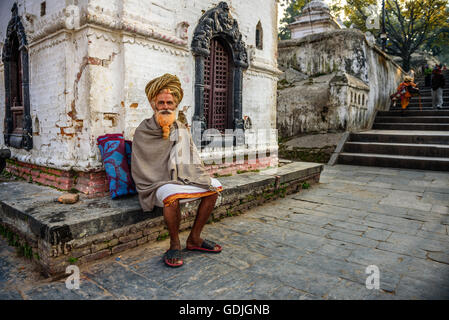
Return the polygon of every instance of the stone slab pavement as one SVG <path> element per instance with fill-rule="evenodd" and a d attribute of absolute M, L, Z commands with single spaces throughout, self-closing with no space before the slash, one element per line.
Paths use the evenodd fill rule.
<path fill-rule="evenodd" d="M 220 255 L 183 251 L 184 266 L 176 269 L 166 268 L 161 258 L 169 244 L 167 239 L 81 267 L 80 289 L 72 290 L 66 288 L 65 279 L 51 281 L 42 277 L 26 259 L 16 255 L 14 249 L 8 246 L 4 239 L 0 240 L 0 299 L 217 299 L 266 299 L 270 300 L 335 299 L 449 299 L 449 173 L 425 171 L 336 165 L 332 167 L 325 166 L 320 183 L 311 188 L 250 210 L 244 214 L 206 225 L 203 236 L 221 244 L 224 248 Z M 367 289 L 367 278 L 375 275 L 366 267 L 375 265 L 379 271 L 379 289 Z M 181 236 L 184 243 L 189 232 L 183 232 Z"/>

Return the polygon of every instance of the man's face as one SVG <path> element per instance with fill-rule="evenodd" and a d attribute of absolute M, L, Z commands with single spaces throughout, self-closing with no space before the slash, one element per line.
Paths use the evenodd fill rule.
<path fill-rule="evenodd" d="M 175 122 L 176 114 L 175 110 L 177 107 L 174 100 L 173 95 L 168 91 L 164 90 L 156 96 L 155 103 L 156 119 L 159 124 L 162 128 L 163 133 L 162 137 L 167 140 L 169 135 L 170 130 L 170 126 Z"/>
<path fill-rule="evenodd" d="M 178 105 L 176 105 L 172 94 L 168 92 L 163 91 L 157 95 L 155 101 L 155 105 L 156 111 L 163 113 L 171 113 L 169 112 L 160 112 L 163 111 L 168 110 L 174 112 L 177 106 Z"/>

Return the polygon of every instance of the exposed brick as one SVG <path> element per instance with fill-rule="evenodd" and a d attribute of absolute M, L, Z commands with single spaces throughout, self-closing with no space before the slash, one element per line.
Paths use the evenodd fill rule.
<path fill-rule="evenodd" d="M 55 180 L 59 183 L 64 184 L 68 184 L 73 183 L 73 179 L 68 177 L 54 177 L 56 178 Z"/>
<path fill-rule="evenodd" d="M 113 234 L 115 238 L 119 238 L 124 236 L 127 235 L 127 230 L 123 229 L 119 230 L 117 230 L 113 232 Z"/>
<path fill-rule="evenodd" d="M 92 245 L 92 252 L 97 252 L 105 249 L 109 247 L 108 242 L 102 242 L 104 243 L 100 243 L 98 244 Z"/>
<path fill-rule="evenodd" d="M 147 242 L 148 242 L 148 238 L 149 237 L 145 236 L 139 239 L 137 239 L 137 245 L 141 245 Z"/>
<path fill-rule="evenodd" d="M 49 168 L 47 168 L 46 171 L 51 174 L 58 176 L 61 176 L 62 171 L 57 169 Z"/>
<path fill-rule="evenodd" d="M 104 249 L 113 247 L 120 243 L 118 239 L 112 239 L 110 240 L 105 240 L 92 245 L 92 252 L 96 252 Z"/>
<path fill-rule="evenodd" d="M 118 239 L 120 243 L 126 243 L 139 238 L 142 237 L 142 233 L 141 231 L 133 234 L 127 234 L 129 235 L 119 237 L 119 239 Z"/>
<path fill-rule="evenodd" d="M 110 255 L 111 255 L 111 251 L 110 249 L 106 249 L 81 257 L 79 260 L 80 263 L 84 263 L 96 260 L 101 259 Z"/>
<path fill-rule="evenodd" d="M 40 172 L 40 170 L 34 169 L 31 170 L 31 174 L 33 178 L 33 179 L 38 176 L 39 176 Z"/>
<path fill-rule="evenodd" d="M 91 249 L 88 247 L 83 247 L 85 248 L 75 249 L 70 252 L 70 256 L 74 258 L 78 258 L 82 256 L 85 256 L 91 253 Z"/>
<path fill-rule="evenodd" d="M 158 232 L 154 232 L 148 235 L 148 241 L 153 241 L 157 239 L 160 233 L 161 232 L 156 231 Z"/>
<path fill-rule="evenodd" d="M 112 239 L 109 241 L 108 242 L 109 247 L 111 247 L 116 246 L 119 242 L 119 240 L 117 239 Z"/>
<path fill-rule="evenodd" d="M 105 242 L 111 241 L 116 238 L 115 237 L 113 233 L 114 232 L 106 232 L 108 233 L 101 234 L 101 238 L 97 239 L 92 242 L 95 244 L 99 244 Z"/>
<path fill-rule="evenodd" d="M 71 189 L 72 188 L 72 184 L 66 184 L 56 183 L 56 187 L 63 190 L 67 190 L 66 191 Z"/>
<path fill-rule="evenodd" d="M 114 247 L 112 247 L 112 254 L 114 254 L 134 247 L 138 245 L 137 244 L 136 240 L 133 240 L 133 241 L 121 244 Z"/>
<path fill-rule="evenodd" d="M 149 235 L 154 232 L 153 228 L 145 228 L 143 231 L 143 235 L 145 236 Z"/>
<path fill-rule="evenodd" d="M 40 179 L 41 178 L 52 181 L 53 180 L 54 182 L 54 179 L 52 179 L 52 176 L 46 173 L 42 172 L 40 175 Z"/>

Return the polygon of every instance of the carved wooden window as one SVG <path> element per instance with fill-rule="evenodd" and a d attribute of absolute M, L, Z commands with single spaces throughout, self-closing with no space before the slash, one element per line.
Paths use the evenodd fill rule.
<path fill-rule="evenodd" d="M 230 71 L 231 67 L 231 61 L 228 52 L 218 39 L 211 39 L 210 55 L 205 58 L 204 65 L 204 115 L 207 122 L 207 127 L 217 129 L 221 132 L 230 127 L 229 119 L 230 105 L 230 79 L 231 75 Z"/>
<path fill-rule="evenodd" d="M 263 48 L 263 31 L 262 26 L 260 21 L 259 21 L 256 27 L 256 48 L 262 50 Z"/>

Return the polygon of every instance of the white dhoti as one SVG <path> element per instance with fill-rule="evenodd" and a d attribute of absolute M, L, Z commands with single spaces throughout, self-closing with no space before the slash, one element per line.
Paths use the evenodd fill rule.
<path fill-rule="evenodd" d="M 170 205 L 175 200 L 179 199 L 179 203 L 183 203 L 193 201 L 198 199 L 202 197 L 208 196 L 217 193 L 214 191 L 212 191 L 195 186 L 191 185 L 171 184 L 166 184 L 156 189 L 156 206 L 162 207 Z M 217 188 L 220 192 L 222 189 L 222 185 L 217 179 L 211 178 L 211 182 L 212 186 Z"/>

